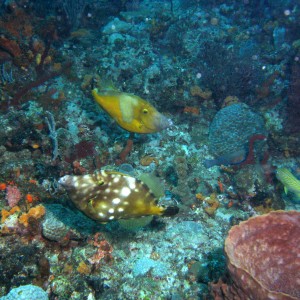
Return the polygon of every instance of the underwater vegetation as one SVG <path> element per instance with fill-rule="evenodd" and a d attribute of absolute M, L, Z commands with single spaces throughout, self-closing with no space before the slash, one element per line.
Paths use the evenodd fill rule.
<path fill-rule="evenodd" d="M 185 300 L 204 299 L 299 299 L 299 237 L 300 153 L 299 147 L 300 111 L 300 6 L 297 0 L 252 1 L 114 0 L 13 0 L 0 3 L 0 299 L 98 300 L 125 299 Z"/>

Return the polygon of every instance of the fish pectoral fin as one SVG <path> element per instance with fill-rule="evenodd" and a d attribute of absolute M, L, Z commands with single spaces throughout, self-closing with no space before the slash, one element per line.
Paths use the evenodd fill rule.
<path fill-rule="evenodd" d="M 94 201 L 92 200 L 90 200 L 87 205 L 87 209 L 92 210 L 94 210 Z"/>
<path fill-rule="evenodd" d="M 134 120 L 130 120 L 132 121 L 130 122 L 132 126 L 140 129 L 143 128 L 144 125 L 140 120 L 136 119 L 132 119 Z"/>
<path fill-rule="evenodd" d="M 285 194 L 288 194 L 288 189 L 285 185 L 284 187 L 284 190 Z"/>

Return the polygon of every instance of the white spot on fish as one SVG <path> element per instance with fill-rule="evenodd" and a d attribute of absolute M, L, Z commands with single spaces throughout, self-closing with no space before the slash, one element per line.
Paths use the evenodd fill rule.
<path fill-rule="evenodd" d="M 113 192 L 118 193 L 120 192 L 118 191 L 120 190 L 116 189 L 114 190 L 113 191 Z"/>
<path fill-rule="evenodd" d="M 98 214 L 100 217 L 105 217 L 105 214 L 101 212 Z"/>
<path fill-rule="evenodd" d="M 123 212 L 124 210 L 121 206 L 119 209 L 118 207 L 118 212 Z"/>
<path fill-rule="evenodd" d="M 112 208 L 111 208 L 107 211 L 111 214 L 115 213 L 114 212 L 114 209 Z"/>
<path fill-rule="evenodd" d="M 104 210 L 105 208 L 106 210 L 107 206 L 106 204 L 102 204 L 101 206 Z"/>
<path fill-rule="evenodd" d="M 108 187 L 105 191 L 106 193 L 110 193 L 111 191 Z"/>
<path fill-rule="evenodd" d="M 121 201 L 121 199 L 120 198 L 116 198 L 112 200 L 112 203 L 116 205 L 120 203 Z"/>
<path fill-rule="evenodd" d="M 115 177 L 113 180 L 114 183 L 118 183 L 120 180 L 120 178 L 119 177 Z"/>
<path fill-rule="evenodd" d="M 135 189 L 136 185 L 136 179 L 131 177 L 128 177 L 126 178 L 130 189 Z"/>
<path fill-rule="evenodd" d="M 123 187 L 121 190 L 120 195 L 124 197 L 126 197 L 130 195 L 131 191 L 128 187 Z"/>
<path fill-rule="evenodd" d="M 113 220 L 114 218 L 114 216 L 110 216 L 109 219 L 109 220 Z"/>

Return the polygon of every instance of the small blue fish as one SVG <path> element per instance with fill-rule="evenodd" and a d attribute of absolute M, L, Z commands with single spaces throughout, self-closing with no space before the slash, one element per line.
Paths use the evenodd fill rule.
<path fill-rule="evenodd" d="M 234 152 L 220 156 L 214 159 L 208 159 L 204 161 L 204 165 L 206 168 L 210 168 L 216 165 L 218 166 L 223 165 L 225 166 L 230 165 L 236 165 L 240 164 L 245 161 L 248 155 L 248 153 L 246 150 L 242 150 L 240 151 Z"/>

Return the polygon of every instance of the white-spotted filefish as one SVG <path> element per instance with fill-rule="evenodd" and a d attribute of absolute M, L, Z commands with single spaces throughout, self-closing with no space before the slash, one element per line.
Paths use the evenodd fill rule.
<path fill-rule="evenodd" d="M 67 191 L 70 198 L 77 208 L 91 218 L 100 222 L 106 222 L 114 220 L 135 218 L 152 215 L 160 215 L 169 216 L 174 215 L 179 211 L 178 207 L 174 206 L 163 207 L 158 205 L 158 200 L 151 191 L 146 184 L 139 180 L 126 174 L 110 171 L 102 170 L 94 174 L 75 176 L 67 175 L 61 178 L 59 182 Z"/>

